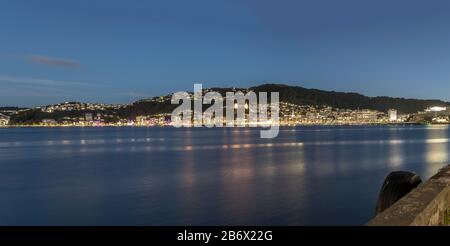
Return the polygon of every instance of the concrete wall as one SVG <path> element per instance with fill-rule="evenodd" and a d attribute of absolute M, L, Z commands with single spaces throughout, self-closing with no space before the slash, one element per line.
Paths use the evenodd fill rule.
<path fill-rule="evenodd" d="M 412 226 L 435 225 L 449 225 L 450 207 L 450 166 L 446 166 L 426 182 L 420 185 L 389 208 L 379 214 L 373 219 L 366 225 L 373 226 Z"/>

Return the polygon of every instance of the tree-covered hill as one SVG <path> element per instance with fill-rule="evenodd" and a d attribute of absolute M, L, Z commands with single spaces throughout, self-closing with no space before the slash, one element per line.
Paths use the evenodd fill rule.
<path fill-rule="evenodd" d="M 350 93 L 320 90 L 316 89 L 309 89 L 297 86 L 291 86 L 279 84 L 265 84 L 263 85 L 254 87 L 250 89 L 256 92 L 262 91 L 269 92 L 274 92 L 278 91 L 280 94 L 280 101 L 301 105 L 326 105 L 337 108 L 350 109 L 371 109 L 385 112 L 391 109 L 395 109 L 402 113 L 415 113 L 423 110 L 431 106 L 449 106 L 450 103 L 439 100 L 429 100 L 411 99 L 387 97 L 370 97 L 355 93 Z"/>

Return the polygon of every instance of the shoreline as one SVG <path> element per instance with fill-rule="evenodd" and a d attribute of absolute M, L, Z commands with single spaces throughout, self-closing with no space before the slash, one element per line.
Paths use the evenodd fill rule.
<path fill-rule="evenodd" d="M 86 125 L 88 126 L 74 125 L 10 125 L 6 126 L 0 126 L 0 129 L 15 128 L 121 128 L 119 127 L 126 128 L 161 128 L 172 127 L 174 126 L 168 125 L 116 125 L 92 126 Z M 285 124 L 279 125 L 279 127 L 306 127 L 329 126 L 418 126 L 423 125 L 421 126 L 434 125 L 450 125 L 450 124 L 446 123 L 445 124 L 441 123 L 436 123 L 430 124 L 409 122 L 411 123 L 366 123 L 344 124 L 297 124 L 293 125 Z M 237 128 L 257 128 L 262 126 L 255 127 L 246 126 L 242 127 L 234 127 Z M 184 128 L 205 128 L 203 127 L 197 127 L 192 126 L 188 127 L 181 127 Z M 233 128 L 229 127 L 223 126 L 222 128 Z M 212 127 L 215 128 L 219 128 L 221 127 Z"/>

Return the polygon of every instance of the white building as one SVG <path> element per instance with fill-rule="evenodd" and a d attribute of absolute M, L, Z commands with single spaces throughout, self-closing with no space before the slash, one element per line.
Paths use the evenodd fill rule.
<path fill-rule="evenodd" d="M 398 120 L 398 115 L 397 110 L 393 109 L 390 109 L 388 112 L 389 121 L 392 122 L 394 122 Z"/>
<path fill-rule="evenodd" d="M 426 108 L 426 112 L 439 112 L 446 111 L 447 109 L 446 107 L 434 106 L 435 107 L 431 107 L 427 109 Z"/>
<path fill-rule="evenodd" d="M 9 124 L 10 118 L 11 117 L 1 114 L 0 115 L 0 126 L 5 126 Z"/>

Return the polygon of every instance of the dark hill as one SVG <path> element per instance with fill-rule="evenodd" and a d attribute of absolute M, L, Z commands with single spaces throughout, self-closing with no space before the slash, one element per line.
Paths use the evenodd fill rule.
<path fill-rule="evenodd" d="M 391 109 L 396 109 L 401 113 L 415 113 L 423 110 L 431 106 L 449 106 L 450 103 L 439 100 L 426 100 L 384 97 L 369 97 L 356 93 L 349 93 L 329 91 L 314 89 L 309 89 L 297 86 L 291 86 L 279 84 L 265 84 L 263 85 L 249 88 L 256 92 L 262 91 L 271 92 L 279 91 L 280 95 L 280 101 L 301 105 L 326 105 L 337 108 L 350 109 L 371 109 L 385 112 Z"/>

